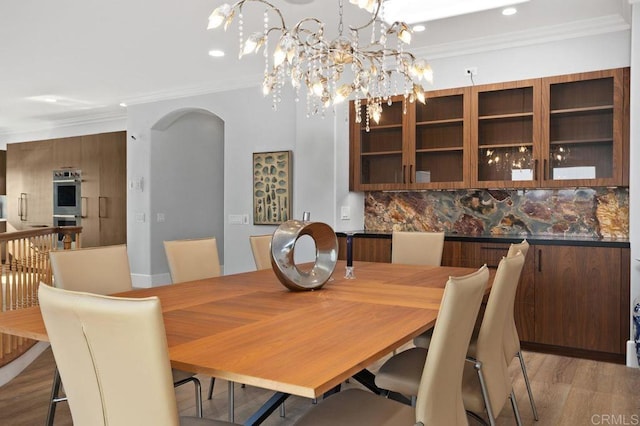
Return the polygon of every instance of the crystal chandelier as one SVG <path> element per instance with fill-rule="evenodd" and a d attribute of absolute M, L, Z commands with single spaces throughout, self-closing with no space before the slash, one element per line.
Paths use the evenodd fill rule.
<path fill-rule="evenodd" d="M 372 14 L 366 25 L 344 29 L 343 21 L 343 0 L 339 0 L 339 22 L 337 39 L 328 39 L 325 34 L 325 24 L 317 18 L 304 18 L 292 27 L 287 27 L 281 11 L 266 0 L 241 0 L 232 5 L 225 3 L 215 9 L 209 18 L 208 30 L 224 25 L 225 31 L 237 16 L 239 37 L 239 56 L 257 52 L 263 47 L 265 62 L 263 88 L 264 95 L 272 95 L 274 109 L 281 98 L 281 92 L 286 79 L 290 79 L 298 100 L 302 85 L 306 85 L 307 116 L 316 114 L 352 96 L 355 100 L 357 123 L 362 121 L 360 100 L 365 100 L 367 131 L 369 126 L 369 119 L 379 122 L 382 112 L 382 102 L 392 105 L 391 96 L 402 93 L 407 100 L 425 102 L 424 89 L 420 81 L 432 82 L 433 72 L 425 59 L 418 59 L 404 49 L 411 41 L 411 29 L 403 22 L 395 22 L 390 25 L 383 21 L 384 0 L 348 0 Z M 262 29 L 245 37 L 243 25 L 243 7 L 248 3 L 258 3 L 264 6 Z M 365 41 L 360 35 L 366 30 L 371 32 Z M 270 16 L 275 16 L 275 23 L 271 23 Z M 272 44 L 273 52 L 268 52 Z"/>

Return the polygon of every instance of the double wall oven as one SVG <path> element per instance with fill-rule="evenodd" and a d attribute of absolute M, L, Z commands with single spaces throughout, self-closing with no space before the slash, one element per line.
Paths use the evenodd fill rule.
<path fill-rule="evenodd" d="M 80 170 L 63 169 L 65 170 L 53 170 L 53 226 L 79 226 L 83 215 L 83 211 L 81 191 L 82 175 Z"/>

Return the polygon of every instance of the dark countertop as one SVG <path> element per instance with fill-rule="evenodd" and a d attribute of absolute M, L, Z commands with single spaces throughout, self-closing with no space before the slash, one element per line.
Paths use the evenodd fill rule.
<path fill-rule="evenodd" d="M 500 236 L 488 235 L 473 235 L 445 234 L 445 241 L 462 241 L 473 242 L 496 243 L 517 243 L 526 238 L 529 243 L 533 245 L 554 245 L 577 246 L 607 247 L 616 248 L 629 248 L 630 244 L 628 239 L 619 239 L 599 238 L 588 236 L 535 235 L 504 235 Z M 340 237 L 345 237 L 348 232 L 359 238 L 391 238 L 391 232 L 357 230 L 355 231 L 339 231 L 335 234 Z"/>

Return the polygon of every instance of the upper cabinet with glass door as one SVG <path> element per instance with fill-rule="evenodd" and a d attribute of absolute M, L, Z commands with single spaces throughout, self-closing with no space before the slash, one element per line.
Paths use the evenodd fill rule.
<path fill-rule="evenodd" d="M 543 103 L 542 139 L 544 148 L 542 185 L 547 186 L 594 186 L 623 185 L 628 184 L 628 158 L 626 150 L 627 143 L 626 138 L 628 122 L 627 98 L 624 87 L 628 88 L 628 69 L 610 70 L 554 77 L 543 79 L 542 95 Z"/>
<path fill-rule="evenodd" d="M 405 101 L 403 96 L 394 97 L 391 106 L 384 102 L 380 121 L 376 123 L 372 120 L 366 121 L 365 105 L 361 105 L 360 124 L 356 119 L 357 111 L 353 105 L 350 112 L 351 144 L 350 190 L 398 190 L 464 188 L 468 179 L 468 159 L 470 105 L 467 87 L 425 93 L 426 103 Z"/>
<path fill-rule="evenodd" d="M 413 189 L 434 189 L 465 188 L 469 173 L 469 119 L 470 113 L 469 88 L 460 88 L 455 89 L 426 92 L 426 104 L 416 102 L 413 106 L 416 113 L 409 116 L 414 123 L 409 129 L 409 181 Z"/>
<path fill-rule="evenodd" d="M 408 118 L 404 106 L 404 97 L 397 96 L 392 98 L 391 106 L 383 102 L 383 109 L 379 122 L 369 119 L 366 112 L 366 105 L 363 101 L 359 106 L 361 111 L 358 115 L 354 102 L 350 102 L 350 150 L 350 190 L 386 190 L 397 189 L 406 184 L 408 180 L 405 155 L 407 142 L 406 123 Z"/>
<path fill-rule="evenodd" d="M 540 79 L 476 86 L 472 90 L 472 120 L 471 137 L 473 148 L 471 152 L 471 187 L 491 188 L 534 187 L 538 185 L 538 154 L 540 139 Z"/>

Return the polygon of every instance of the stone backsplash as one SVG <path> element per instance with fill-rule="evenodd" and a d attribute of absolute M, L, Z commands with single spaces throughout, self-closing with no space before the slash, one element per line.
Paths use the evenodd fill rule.
<path fill-rule="evenodd" d="M 405 192 L 369 192 L 365 194 L 365 231 L 415 230 L 420 231 L 444 231 L 451 234 L 476 235 L 518 235 L 582 237 L 629 239 L 629 188 L 579 188 L 575 189 L 543 190 L 472 190 Z"/>

